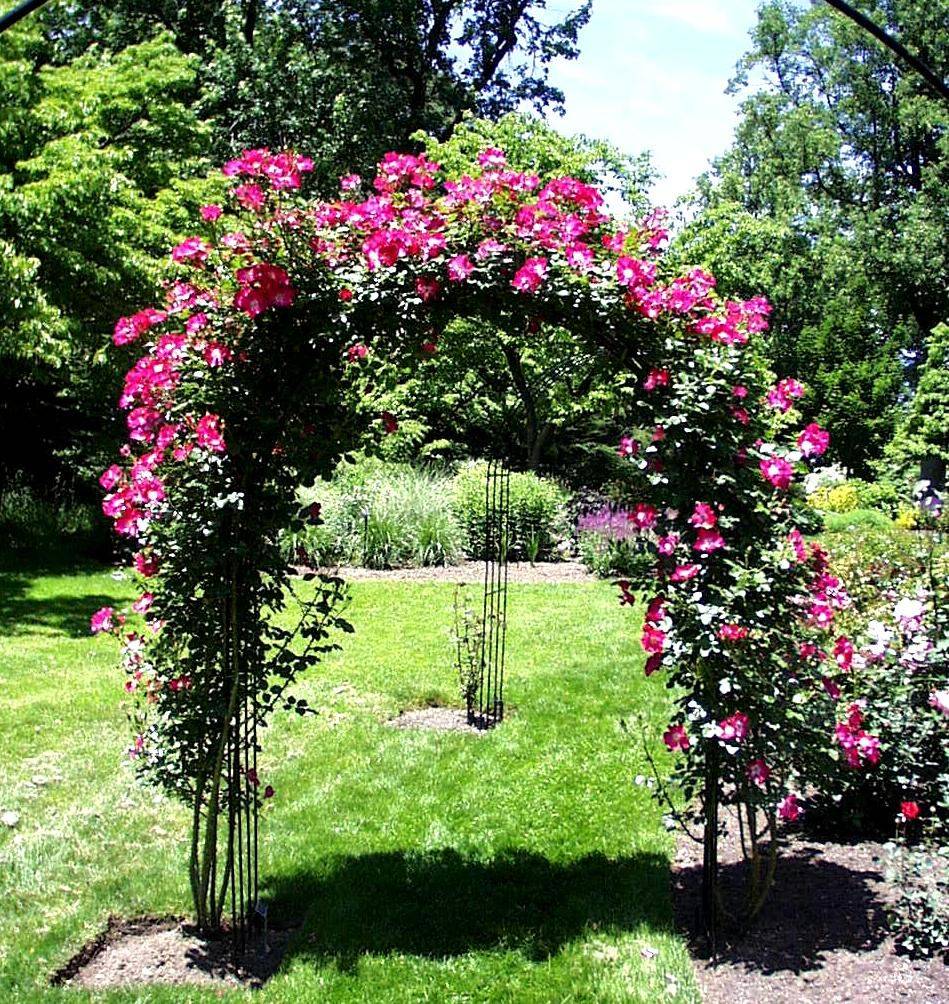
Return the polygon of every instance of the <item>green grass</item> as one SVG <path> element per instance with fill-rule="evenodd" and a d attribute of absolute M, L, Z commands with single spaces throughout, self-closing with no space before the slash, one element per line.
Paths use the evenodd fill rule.
<path fill-rule="evenodd" d="M 88 636 L 88 614 L 104 603 L 128 600 L 130 585 L 89 569 L 0 571 L 0 808 L 21 813 L 16 829 L 0 828 L 0 1000 L 171 1002 L 251 999 L 268 1002 L 331 1001 L 694 1001 L 697 997 L 684 945 L 672 931 L 668 868 L 671 839 L 661 826 L 660 810 L 632 779 L 646 770 L 642 753 L 618 725 L 633 712 L 663 722 L 666 697 L 661 684 L 644 680 L 631 615 L 618 610 L 613 589 L 604 583 L 511 587 L 506 722 L 487 736 L 391 730 L 387 716 L 432 698 L 454 701 L 455 681 L 450 659 L 451 585 L 383 582 L 355 584 L 350 614 L 357 633 L 297 691 L 322 710 L 318 718 L 279 717 L 266 739 L 261 776 L 278 791 L 263 817 L 261 871 L 272 917 L 304 921 L 279 971 L 260 994 L 152 988 L 94 995 L 46 986 L 48 975 L 102 928 L 109 914 L 187 913 L 189 901 L 185 872 L 187 818 L 182 808 L 138 784 L 122 755 L 128 736 L 113 642 Z"/>

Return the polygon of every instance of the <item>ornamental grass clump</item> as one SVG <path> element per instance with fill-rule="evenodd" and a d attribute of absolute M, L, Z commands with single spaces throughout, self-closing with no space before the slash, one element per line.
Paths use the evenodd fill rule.
<path fill-rule="evenodd" d="M 294 584 L 279 543 L 279 532 L 322 517 L 297 507 L 293 486 L 325 477 L 357 441 L 361 417 L 370 413 L 380 437 L 398 430 L 400 417 L 373 402 L 409 370 L 423 375 L 447 323 L 464 316 L 527 344 L 551 330 L 570 330 L 630 383 L 625 435 L 617 447 L 635 486 L 626 519 L 646 562 L 619 585 L 620 614 L 643 598 L 645 669 L 675 689 L 676 709 L 662 736 L 682 821 L 704 831 L 704 918 L 713 935 L 721 918 L 717 842 L 723 805 L 741 814 L 751 865 L 750 914 L 760 910 L 773 874 L 780 820 L 795 821 L 807 808 L 806 792 L 845 728 L 857 754 L 854 770 L 873 770 L 880 757 L 873 704 L 860 707 L 859 720 L 836 690 L 851 672 L 837 619 L 849 600 L 822 547 L 803 539 L 814 523 L 799 486 L 807 465 L 827 450 L 828 436 L 816 426 L 798 427 L 796 405 L 807 389 L 789 377 L 775 383 L 750 345 L 767 328 L 770 306 L 761 296 L 739 301 L 718 294 L 714 277 L 698 267 L 675 272 L 662 255 L 668 237 L 663 214 L 614 221 L 596 187 L 570 177 L 545 177 L 510 165 L 501 149 L 484 149 L 466 171 L 446 177 L 434 147 L 425 154 L 387 153 L 370 182 L 348 175 L 337 198 L 318 202 L 302 190 L 312 162 L 289 152 L 247 151 L 223 168 L 232 185 L 225 205 L 204 207 L 205 228 L 172 251 L 181 276 L 167 287 L 162 302 L 117 322 L 114 340 L 131 364 L 122 399 L 130 440 L 103 478 L 105 511 L 132 546 L 145 621 L 130 631 L 113 610 L 98 615 L 93 627 L 119 635 L 136 726 L 130 752 L 140 772 L 183 799 L 193 812 L 190 869 L 197 921 L 205 930 L 219 927 L 228 892 L 233 814 L 270 794 L 262 777 L 234 765 L 227 749 L 249 743 L 234 731 L 234 704 L 249 691 L 256 731 L 283 705 L 299 708 L 289 688 L 346 631 L 339 580 L 320 578 L 295 631 L 274 626 Z"/>

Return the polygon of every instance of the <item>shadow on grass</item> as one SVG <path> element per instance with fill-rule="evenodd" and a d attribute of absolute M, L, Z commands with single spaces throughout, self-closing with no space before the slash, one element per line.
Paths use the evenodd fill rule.
<path fill-rule="evenodd" d="M 98 593 L 50 595 L 34 598 L 28 596 L 32 583 L 38 578 L 45 575 L 79 574 L 100 571 L 102 567 L 68 557 L 44 562 L 29 560 L 8 552 L 1 552 L 0 557 L 0 635 L 17 635 L 30 633 L 39 629 L 75 637 L 86 637 L 89 633 L 89 621 L 91 614 L 101 607 L 115 602 L 114 596 Z"/>
<path fill-rule="evenodd" d="M 306 912 L 305 931 L 287 953 L 322 965 L 332 961 L 343 971 L 351 971 L 362 954 L 408 954 L 432 958 L 448 957 L 495 948 L 517 951 L 531 961 L 543 961 L 587 930 L 625 931 L 644 924 L 661 929 L 672 929 L 668 859 L 654 853 L 612 860 L 598 853 L 565 863 L 555 863 L 540 855 L 521 850 L 508 851 L 489 861 L 472 860 L 449 848 L 428 853 L 376 853 L 338 859 L 322 874 L 292 874 L 268 880 L 266 892 L 273 900 L 272 916 L 299 919 Z"/>

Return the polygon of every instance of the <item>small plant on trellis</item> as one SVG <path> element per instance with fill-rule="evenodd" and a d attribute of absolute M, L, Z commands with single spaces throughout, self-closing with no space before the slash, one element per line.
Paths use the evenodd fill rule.
<path fill-rule="evenodd" d="M 480 677 L 481 661 L 484 642 L 484 625 L 481 617 L 476 610 L 471 592 L 466 584 L 462 583 L 455 586 L 453 608 L 454 615 L 453 628 L 453 639 L 455 654 L 455 666 L 458 678 L 461 697 L 471 718 L 471 710 L 476 701 Z"/>

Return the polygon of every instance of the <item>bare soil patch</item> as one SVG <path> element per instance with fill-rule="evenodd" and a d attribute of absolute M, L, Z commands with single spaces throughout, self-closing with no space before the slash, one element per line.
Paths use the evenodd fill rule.
<path fill-rule="evenodd" d="M 882 844 L 868 841 L 843 844 L 792 837 L 783 849 L 774 888 L 754 927 L 744 934 L 733 932 L 717 960 L 711 960 L 699 926 L 701 847 L 685 839 L 680 840 L 673 876 L 677 923 L 689 938 L 697 978 L 706 1004 L 800 1004 L 804 1002 L 865 1002 L 869 1004 L 943 1004 L 949 1000 L 949 966 L 940 960 L 918 961 L 898 953 L 885 925 L 886 902 L 895 892 L 885 883 Z M 737 839 L 730 834 L 721 845 L 724 864 L 722 875 L 725 898 L 736 895 L 742 881 L 743 865 Z"/>
<path fill-rule="evenodd" d="M 431 567 L 382 570 L 351 566 L 318 570 L 337 575 L 347 581 L 370 581 L 379 580 L 466 583 L 473 586 L 484 580 L 484 565 L 480 562 L 468 561 L 458 565 Z M 548 583 L 553 584 L 597 581 L 595 577 L 581 563 L 574 561 L 539 562 L 532 565 L 528 562 L 511 562 L 508 566 L 508 580 L 510 584 Z M 317 570 L 300 567 L 299 571 L 304 572 Z"/>
<path fill-rule="evenodd" d="M 462 708 L 435 706 L 406 710 L 394 718 L 388 720 L 387 724 L 393 728 L 461 732 L 483 735 L 489 730 L 468 722 L 466 710 Z"/>
<path fill-rule="evenodd" d="M 106 930 L 86 945 L 63 967 L 52 976 L 51 984 L 95 990 L 102 990 L 145 984 L 216 986 L 220 988 L 260 988 L 276 971 L 292 935 L 290 930 L 269 931 L 265 940 L 262 934 L 256 935 L 246 953 L 235 959 L 229 934 L 211 940 L 201 936 L 194 927 L 177 917 L 125 919 L 110 917 Z"/>

